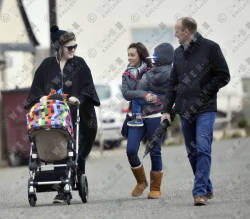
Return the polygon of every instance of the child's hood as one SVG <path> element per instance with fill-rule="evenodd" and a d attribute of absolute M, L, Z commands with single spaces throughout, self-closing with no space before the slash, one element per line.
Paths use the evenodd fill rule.
<path fill-rule="evenodd" d="M 174 53 L 174 49 L 172 45 L 168 43 L 161 43 L 155 48 L 154 52 L 156 56 L 156 60 L 155 64 L 159 66 L 160 65 L 171 65 L 173 61 Z"/>

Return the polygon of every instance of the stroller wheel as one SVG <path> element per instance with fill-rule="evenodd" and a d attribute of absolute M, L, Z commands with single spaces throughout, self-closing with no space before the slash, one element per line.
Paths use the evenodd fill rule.
<path fill-rule="evenodd" d="M 80 179 L 78 184 L 79 196 L 80 196 L 83 203 L 86 203 L 88 198 L 88 183 L 87 178 L 85 174 L 81 174 Z"/>
<path fill-rule="evenodd" d="M 36 195 L 32 194 L 33 195 L 29 195 L 29 198 L 28 196 L 30 206 L 33 207 L 36 205 L 36 201 L 37 199 Z"/>
<path fill-rule="evenodd" d="M 69 206 L 71 202 L 71 195 L 69 194 L 65 194 L 65 201 Z"/>

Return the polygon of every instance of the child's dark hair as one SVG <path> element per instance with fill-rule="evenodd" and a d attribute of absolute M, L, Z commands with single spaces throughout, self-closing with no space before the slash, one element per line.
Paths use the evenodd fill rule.
<path fill-rule="evenodd" d="M 149 56 L 149 53 L 146 47 L 140 42 L 136 42 L 138 43 L 133 43 L 129 45 L 128 49 L 133 48 L 135 48 L 136 49 L 139 56 L 141 60 L 142 61 L 146 63 L 148 67 L 152 67 L 152 62 L 150 61 L 152 60 L 145 58 Z"/>

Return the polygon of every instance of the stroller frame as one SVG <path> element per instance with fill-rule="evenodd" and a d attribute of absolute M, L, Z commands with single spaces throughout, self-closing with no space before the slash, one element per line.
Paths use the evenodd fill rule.
<path fill-rule="evenodd" d="M 29 160 L 29 170 L 30 176 L 28 182 L 28 198 L 30 206 L 35 207 L 37 199 L 36 193 L 40 192 L 44 192 L 57 191 L 63 188 L 63 190 L 65 197 L 65 201 L 69 206 L 72 198 L 71 191 L 74 190 L 78 190 L 80 196 L 83 203 L 87 203 L 88 193 L 88 184 L 86 174 L 79 171 L 78 166 L 79 137 L 79 126 L 80 120 L 79 109 L 80 107 L 78 103 L 76 106 L 77 108 L 77 115 L 75 125 L 76 123 L 75 139 L 69 139 L 67 146 L 67 158 L 56 162 L 56 164 L 50 162 L 44 161 L 39 158 L 36 146 L 35 138 L 29 135 L 30 142 L 31 144 Z M 52 170 L 43 171 L 47 168 L 54 169 Z M 58 174 L 56 174 L 56 170 L 58 170 Z"/>

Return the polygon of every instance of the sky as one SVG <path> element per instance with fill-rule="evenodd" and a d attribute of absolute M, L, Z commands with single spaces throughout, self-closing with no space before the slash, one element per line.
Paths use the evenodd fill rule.
<path fill-rule="evenodd" d="M 49 25 L 48 6 L 48 0 L 23 0 L 23 2 L 27 15 L 28 16 L 32 26 L 33 26 L 33 30 L 40 44 L 40 47 L 47 48 L 49 47 Z"/>

